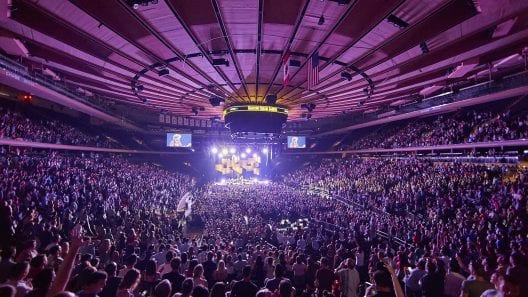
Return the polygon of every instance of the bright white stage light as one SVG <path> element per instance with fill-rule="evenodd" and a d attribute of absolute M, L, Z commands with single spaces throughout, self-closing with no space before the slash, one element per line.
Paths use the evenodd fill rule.
<path fill-rule="evenodd" d="M 251 152 L 251 148 L 246 148 L 246 154 L 250 154 Z"/>
<path fill-rule="evenodd" d="M 246 153 L 241 153 L 241 158 L 246 158 L 247 154 L 246 156 Z"/>
<path fill-rule="evenodd" d="M 219 153 L 218 156 L 219 158 L 223 158 L 224 156 L 224 154 L 223 153 Z"/>
<path fill-rule="evenodd" d="M 262 153 L 265 154 L 267 154 L 269 152 L 268 147 L 267 149 L 266 147 L 262 149 Z"/>
<path fill-rule="evenodd" d="M 253 158 L 256 158 L 254 159 L 258 158 L 258 154 L 256 153 L 254 153 L 253 156 Z"/>
<path fill-rule="evenodd" d="M 230 153 L 232 154 L 236 153 L 236 149 L 234 148 L 230 148 Z"/>
<path fill-rule="evenodd" d="M 222 154 L 225 155 L 229 154 L 228 153 L 228 149 L 227 148 L 223 148 L 222 150 Z"/>
<path fill-rule="evenodd" d="M 216 154 L 218 153 L 218 148 L 214 147 L 211 148 L 211 153 Z"/>

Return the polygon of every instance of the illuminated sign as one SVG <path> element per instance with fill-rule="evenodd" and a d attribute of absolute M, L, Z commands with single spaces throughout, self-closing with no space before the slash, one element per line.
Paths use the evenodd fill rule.
<path fill-rule="evenodd" d="M 241 106 L 233 106 L 228 108 L 224 110 L 223 115 L 225 116 L 228 114 L 235 112 L 261 112 L 278 113 L 287 115 L 289 111 L 285 108 L 275 106 L 259 105 L 243 105 Z"/>

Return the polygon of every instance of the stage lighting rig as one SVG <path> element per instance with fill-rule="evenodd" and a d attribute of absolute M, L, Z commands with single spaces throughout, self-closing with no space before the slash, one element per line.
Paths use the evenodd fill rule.
<path fill-rule="evenodd" d="M 220 66 L 225 65 L 227 67 L 231 66 L 230 65 L 229 60 L 228 60 L 224 58 L 220 58 L 218 59 L 213 59 L 212 61 L 212 65 L 215 66 Z"/>
<path fill-rule="evenodd" d="M 325 23 L 325 19 L 323 15 L 321 15 L 318 21 L 318 25 L 321 26 Z"/>
<path fill-rule="evenodd" d="M 130 7 L 134 9 L 139 9 L 140 6 L 147 6 L 150 4 L 158 4 L 158 0 L 126 0 L 126 4 Z"/>
<path fill-rule="evenodd" d="M 387 21 L 397 27 L 401 29 L 403 29 L 409 26 L 409 24 L 400 18 L 392 14 L 387 17 Z"/>
<path fill-rule="evenodd" d="M 341 77 L 349 81 L 353 80 L 352 79 L 352 74 L 348 72 L 344 71 L 341 73 Z"/>
<path fill-rule="evenodd" d="M 306 109 L 311 113 L 316 107 L 317 106 L 313 103 L 304 103 L 306 104 L 301 104 L 301 108 Z"/>
<path fill-rule="evenodd" d="M 226 100 L 220 97 L 215 96 L 210 98 L 209 101 L 211 105 L 211 106 L 216 107 L 224 104 Z"/>
<path fill-rule="evenodd" d="M 161 77 L 169 75 L 170 72 L 168 68 L 163 68 L 158 71 L 158 75 Z"/>

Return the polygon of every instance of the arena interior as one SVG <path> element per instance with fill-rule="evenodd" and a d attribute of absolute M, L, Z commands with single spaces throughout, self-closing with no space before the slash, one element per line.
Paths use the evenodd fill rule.
<path fill-rule="evenodd" d="M 528 0 L 0 0 L 0 297 L 472 297 L 528 297 Z"/>

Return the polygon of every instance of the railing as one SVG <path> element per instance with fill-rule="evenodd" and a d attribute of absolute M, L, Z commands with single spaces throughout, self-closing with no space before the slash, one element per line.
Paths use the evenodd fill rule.
<path fill-rule="evenodd" d="M 109 112 L 108 109 L 93 102 L 93 101 L 97 100 L 101 101 L 106 100 L 112 100 L 95 94 L 93 96 L 89 97 L 75 89 L 72 90 L 65 82 L 54 80 L 44 75 L 37 73 L 31 74 L 26 67 L 0 54 L 0 68 L 20 76 L 27 80 L 31 81 L 55 91 L 63 95 L 78 101 L 107 114 L 111 114 L 115 117 L 127 122 L 127 120 L 121 116 Z"/>
<path fill-rule="evenodd" d="M 383 153 L 413 152 L 443 151 L 450 150 L 464 150 L 485 148 L 493 148 L 516 147 L 520 148 L 524 147 L 528 147 L 528 139 L 520 139 L 516 140 L 509 140 L 490 142 L 482 142 L 466 143 L 446 145 L 426 146 L 405 147 L 399 148 L 377 148 L 361 149 L 337 151 L 313 151 L 291 152 L 284 152 L 283 155 L 331 155 L 354 154 Z"/>
<path fill-rule="evenodd" d="M 328 190 L 318 187 L 313 187 L 311 192 L 318 194 L 322 194 L 330 198 L 340 202 L 350 207 L 354 207 L 358 208 L 362 210 L 369 210 L 377 212 L 381 212 L 390 215 L 392 215 L 378 208 L 370 207 L 368 208 L 358 203 L 342 197 L 336 195 L 332 195 Z M 376 230 L 376 236 L 388 240 L 389 242 L 393 242 L 401 246 L 407 246 L 411 247 L 415 245 L 409 243 L 404 240 L 379 230 Z M 337 225 L 323 221 L 312 218 L 311 220 L 319 224 L 323 224 L 325 227 L 329 227 L 335 231 L 346 229 Z"/>
<path fill-rule="evenodd" d="M 102 152 L 116 153 L 139 154 L 147 154 L 168 155 L 172 155 L 191 154 L 191 151 L 180 152 L 160 151 L 131 150 L 123 149 L 116 149 L 96 147 L 86 146 L 66 145 L 62 144 L 48 143 L 37 142 L 22 140 L 6 138 L 0 138 L 0 145 L 3 145 L 17 147 L 27 147 L 45 149 L 67 150 L 74 151 Z"/>

